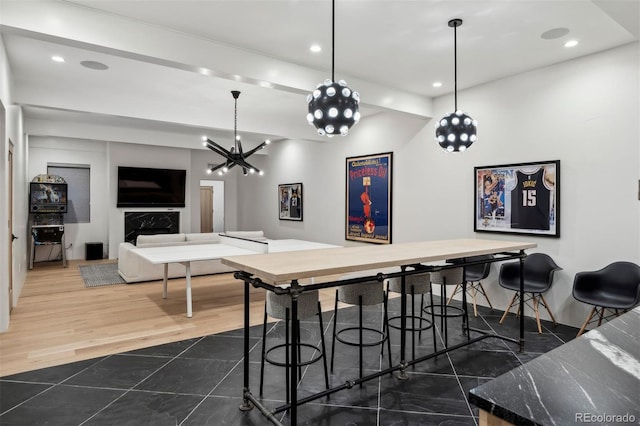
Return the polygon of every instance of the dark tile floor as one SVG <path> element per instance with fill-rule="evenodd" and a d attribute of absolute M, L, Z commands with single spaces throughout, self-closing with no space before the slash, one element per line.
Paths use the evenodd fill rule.
<path fill-rule="evenodd" d="M 60 426 L 83 425 L 154 425 L 263 425 L 269 422 L 256 410 L 241 412 L 243 331 L 228 332 L 0 378 L 0 425 L 47 425 Z M 533 319 L 525 318 L 525 350 L 519 353 L 517 345 L 493 337 L 409 367 L 409 380 L 400 380 L 392 375 L 386 375 L 350 389 L 343 390 L 299 407 L 297 424 L 314 425 L 476 425 L 478 412 L 466 399 L 467 391 L 574 338 L 577 328 L 543 323 L 544 333 L 539 336 Z M 358 376 L 358 349 L 337 342 L 334 371 L 328 376 L 332 387 Z M 502 326 L 498 322 L 502 312 L 481 308 L 477 318 L 471 318 L 471 326 L 512 337 L 518 337 L 518 320 L 511 314 Z M 280 406 L 285 398 L 284 369 L 266 364 L 262 401 L 270 409 Z M 303 396 L 325 389 L 322 361 L 304 367 L 298 395 Z M 252 393 L 259 395 L 260 360 L 262 327 L 252 327 L 250 363 Z M 379 346 L 365 349 L 364 366 L 366 374 L 388 366 L 387 351 L 381 359 Z M 320 342 L 320 331 L 317 317 L 301 323 L 301 336 L 306 341 Z M 432 331 L 427 329 L 416 342 L 416 357 L 433 352 Z M 449 346 L 465 341 L 459 318 L 449 320 Z M 350 307 L 338 311 L 338 328 L 357 322 L 357 309 Z M 282 342 L 283 327 L 281 322 L 268 325 L 267 346 Z M 382 322 L 381 307 L 366 307 L 364 318 L 369 325 L 380 326 Z M 323 313 L 327 352 L 331 355 L 331 339 L 334 317 L 332 313 Z M 391 329 L 391 351 L 394 364 L 400 359 L 399 331 Z M 389 301 L 389 316 L 398 315 L 400 307 L 399 298 Z M 441 329 L 437 327 L 438 349 L 443 346 Z M 289 425 L 288 415 L 280 413 L 276 417 Z M 408 338 L 407 360 L 412 358 L 411 342 Z M 304 351 L 303 357 L 312 356 Z"/>

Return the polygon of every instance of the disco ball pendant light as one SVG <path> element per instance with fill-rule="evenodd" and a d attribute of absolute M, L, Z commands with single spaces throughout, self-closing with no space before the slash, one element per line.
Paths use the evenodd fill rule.
<path fill-rule="evenodd" d="M 315 126 L 319 135 L 331 137 L 338 135 L 346 136 L 350 128 L 360 120 L 359 103 L 359 93 L 351 90 L 344 80 L 335 81 L 334 63 L 335 59 L 335 0 L 332 0 L 332 69 L 331 79 L 327 79 L 316 88 L 312 93 L 307 96 L 308 108 L 307 119 L 310 125 Z"/>
<path fill-rule="evenodd" d="M 436 124 L 436 140 L 442 148 L 449 152 L 463 152 L 477 140 L 477 121 L 472 118 L 457 108 L 457 27 L 461 26 L 463 22 L 462 19 L 453 19 L 448 22 L 448 26 L 454 28 L 454 112 L 440 119 Z"/>
<path fill-rule="evenodd" d="M 265 174 L 245 160 L 254 153 L 266 147 L 270 142 L 270 140 L 266 140 L 256 147 L 246 152 L 243 149 L 240 136 L 237 133 L 237 100 L 241 92 L 234 90 L 231 93 L 234 99 L 234 146 L 227 150 L 206 136 L 203 136 L 203 145 L 218 154 L 224 157 L 226 161 L 216 166 L 209 164 L 207 168 L 207 173 L 210 174 L 217 170 L 219 175 L 223 175 L 236 165 L 242 168 L 243 174 L 245 176 L 256 173 L 260 175 Z"/>

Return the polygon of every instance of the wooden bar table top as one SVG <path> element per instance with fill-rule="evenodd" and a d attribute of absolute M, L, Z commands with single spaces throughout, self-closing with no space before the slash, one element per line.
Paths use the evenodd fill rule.
<path fill-rule="evenodd" d="M 280 283 L 294 280 L 369 270 L 378 270 L 390 267 L 432 262 L 488 254 L 519 251 L 536 247 L 537 243 L 478 239 L 453 239 L 447 240 L 400 243 L 385 245 L 372 245 L 352 247 L 325 248 L 323 249 L 237 256 L 226 256 L 222 258 L 222 263 L 255 276 L 267 283 Z"/>
<path fill-rule="evenodd" d="M 372 275 L 387 268 L 443 261 L 480 255 L 506 253 L 505 258 L 521 257 L 522 250 L 536 247 L 535 243 L 473 239 L 454 239 L 450 240 L 398 243 L 387 245 L 372 245 L 349 247 L 328 248 L 238 256 L 226 256 L 221 259 L 222 263 L 243 272 L 238 278 L 243 280 L 245 284 L 244 373 L 242 410 L 248 410 L 255 406 L 274 424 L 282 425 L 272 414 L 287 409 L 290 413 L 290 424 L 297 424 L 297 372 L 298 364 L 295 346 L 290 346 L 291 362 L 289 366 L 290 387 L 293 391 L 291 395 L 290 406 L 279 407 L 273 412 L 266 408 L 249 390 L 249 352 L 250 348 L 249 335 L 249 280 L 259 279 L 269 290 L 276 291 L 274 286 L 290 281 L 293 287 L 298 280 L 320 277 L 366 271 L 371 271 Z M 405 326 L 402 320 L 401 361 L 399 367 L 401 375 L 405 375 Z M 292 316 L 297 317 L 297 299 L 292 295 Z M 292 328 L 292 341 L 297 341 L 297 328 Z M 331 286 L 338 286 L 346 280 L 325 283 Z M 335 392 L 345 388 L 338 387 L 327 391 Z M 387 372 L 380 372 L 369 380 Z M 313 396 L 322 396 L 323 392 Z M 404 308 L 400 315 L 404 316 Z"/>

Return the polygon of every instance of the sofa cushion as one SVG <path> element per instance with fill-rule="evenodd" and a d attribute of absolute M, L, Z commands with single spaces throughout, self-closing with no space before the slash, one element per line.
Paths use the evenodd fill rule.
<path fill-rule="evenodd" d="M 198 233 L 186 234 L 186 242 L 190 244 L 207 244 L 218 243 L 220 240 L 220 234 L 214 232 L 212 233 Z"/>
<path fill-rule="evenodd" d="M 144 235 L 140 235 L 137 237 L 136 244 L 137 247 L 150 247 L 172 245 L 176 245 L 179 243 L 185 243 L 185 233 L 179 233 L 177 234 L 166 234 Z"/>

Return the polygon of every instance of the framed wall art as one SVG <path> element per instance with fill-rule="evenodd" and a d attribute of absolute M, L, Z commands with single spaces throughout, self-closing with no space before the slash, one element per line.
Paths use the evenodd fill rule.
<path fill-rule="evenodd" d="M 278 184 L 279 216 L 279 220 L 284 220 L 303 221 L 303 187 L 302 183 L 295 183 L 291 184 Z"/>
<path fill-rule="evenodd" d="M 392 185 L 392 152 L 346 158 L 346 221 L 345 236 L 346 240 L 350 240 L 381 244 L 390 244 L 392 239 L 391 191 Z"/>
<path fill-rule="evenodd" d="M 492 166 L 475 167 L 474 180 L 474 232 L 493 232 L 517 234 L 526 234 L 553 237 L 560 237 L 560 160 Z"/>

